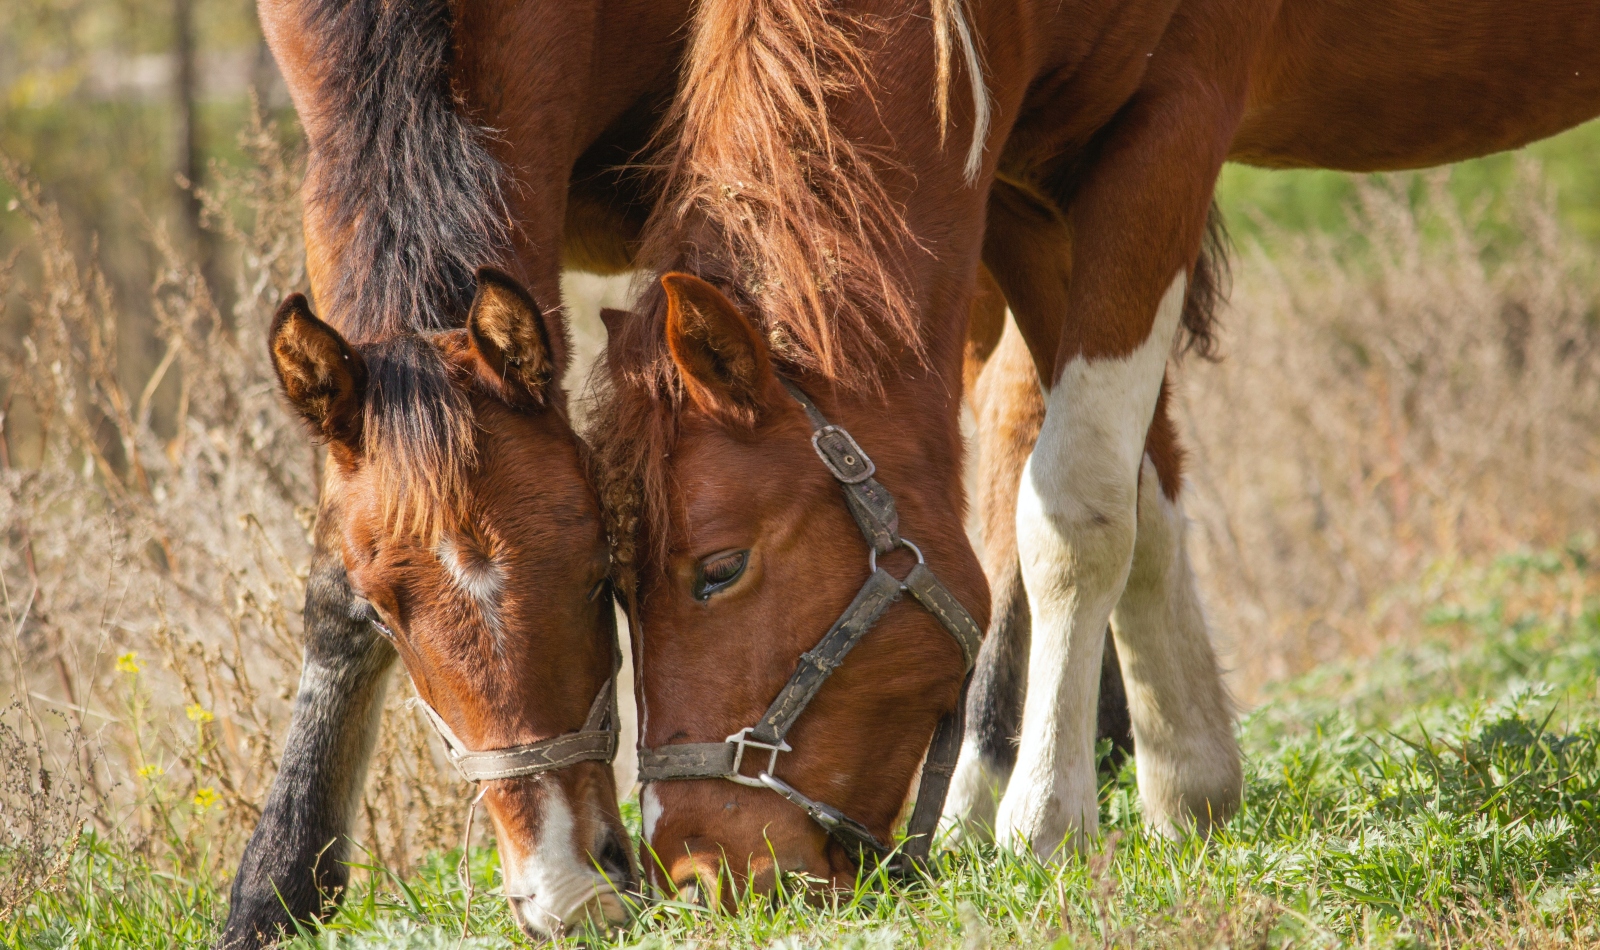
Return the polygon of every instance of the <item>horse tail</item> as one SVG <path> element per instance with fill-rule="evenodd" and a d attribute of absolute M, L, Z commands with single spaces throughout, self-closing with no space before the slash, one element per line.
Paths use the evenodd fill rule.
<path fill-rule="evenodd" d="M 340 240 L 338 271 L 321 307 L 352 342 L 459 325 L 471 304 L 476 267 L 499 262 L 510 246 L 510 216 L 504 194 L 502 167 L 488 148 L 491 132 L 469 120 L 451 77 L 455 22 L 449 0 L 305 0 L 298 29 L 316 38 L 317 49 L 326 50 L 317 106 L 323 129 L 311 144 L 309 200 Z"/>
<path fill-rule="evenodd" d="M 1201 248 L 1188 288 L 1180 321 L 1180 336 L 1176 345 L 1179 355 L 1193 353 L 1203 359 L 1215 361 L 1220 358 L 1218 331 L 1219 311 L 1227 301 L 1231 285 L 1231 269 L 1229 261 L 1231 242 L 1221 210 L 1213 199 Z"/>

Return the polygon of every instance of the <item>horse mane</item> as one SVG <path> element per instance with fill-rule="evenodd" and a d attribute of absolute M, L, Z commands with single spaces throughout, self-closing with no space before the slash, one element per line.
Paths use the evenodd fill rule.
<path fill-rule="evenodd" d="M 679 90 L 657 140 L 661 196 L 642 237 L 640 258 L 650 274 L 677 268 L 713 281 L 767 333 L 774 357 L 793 371 L 815 373 L 844 388 L 876 387 L 884 355 L 899 347 L 920 359 L 924 348 L 912 302 L 893 261 L 912 236 L 874 167 L 888 161 L 835 130 L 831 107 L 839 96 L 873 94 L 859 36 L 882 28 L 820 0 L 702 0 L 695 12 Z M 613 332 L 591 437 L 597 452 L 602 503 L 607 507 L 618 566 L 627 574 L 643 535 L 662 546 L 669 493 L 665 473 L 683 392 L 666 348 L 664 291 L 655 281 L 642 287 L 632 318 Z M 974 143 L 966 158 L 969 178 L 981 163 L 990 107 L 963 0 L 930 0 L 935 31 L 935 103 L 942 139 L 948 120 L 952 45 L 959 45 L 972 81 L 977 113 Z"/>
<path fill-rule="evenodd" d="M 315 185 L 306 198 L 320 210 L 339 243 L 338 269 L 319 307 L 354 345 L 379 344 L 366 350 L 373 379 L 364 438 L 367 458 L 387 471 L 395 514 L 416 530 L 436 526 L 433 514 L 459 491 L 472 464 L 471 406 L 449 383 L 449 372 L 436 348 L 417 336 L 463 324 L 473 298 L 475 268 L 500 261 L 510 247 L 511 217 L 505 200 L 502 169 L 487 147 L 491 133 L 470 120 L 450 77 L 455 22 L 449 0 L 306 0 L 307 34 L 319 37 L 326 69 L 317 106 L 327 131 L 310 146 Z"/>
<path fill-rule="evenodd" d="M 869 382 L 889 341 L 920 346 L 910 300 L 890 260 L 907 230 L 899 209 L 885 190 L 867 150 L 836 131 L 832 111 L 836 97 L 870 92 L 871 84 L 857 36 L 875 28 L 817 0 L 702 0 L 694 16 L 680 88 L 660 133 L 660 199 L 642 238 L 641 259 L 656 269 L 683 269 L 715 281 L 763 325 L 788 361 L 845 385 Z M 646 287 L 636 313 L 654 316 L 639 330 L 655 335 L 664 309 L 658 287 Z"/>

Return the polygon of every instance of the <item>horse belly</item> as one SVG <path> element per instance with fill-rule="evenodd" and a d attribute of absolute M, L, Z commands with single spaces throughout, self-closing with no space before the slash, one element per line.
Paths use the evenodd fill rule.
<path fill-rule="evenodd" d="M 1234 160 L 1271 167 L 1323 167 L 1354 171 L 1375 171 L 1432 166 L 1519 147 L 1600 115 L 1600 5 L 1590 0 L 1457 0 L 1447 5 L 1430 0 L 1286 0 L 1255 59 L 1246 111 L 1229 156 Z"/>

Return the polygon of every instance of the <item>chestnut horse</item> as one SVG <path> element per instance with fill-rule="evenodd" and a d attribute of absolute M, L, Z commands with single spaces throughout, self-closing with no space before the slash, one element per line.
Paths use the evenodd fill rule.
<path fill-rule="evenodd" d="M 635 874 L 608 761 L 615 741 L 610 696 L 616 646 L 606 576 L 609 554 L 584 450 L 569 424 L 561 379 L 570 358 L 558 287 L 562 266 L 623 269 L 649 205 L 634 179 L 617 171 L 647 140 L 672 91 L 686 4 L 613 0 L 454 4 L 438 0 L 260 0 L 262 26 L 288 84 L 311 147 L 305 187 L 308 264 L 322 319 L 298 295 L 285 302 L 272 329 L 273 361 L 290 403 L 330 449 L 305 610 L 305 661 L 282 763 L 235 880 L 222 946 L 254 946 L 329 911 L 348 879 L 348 838 L 379 721 L 385 682 L 397 652 L 463 774 L 477 781 L 500 846 L 506 893 L 518 923 L 535 938 L 590 919 L 618 922 Z"/>
<path fill-rule="evenodd" d="M 1224 159 L 1273 168 L 1326 168 L 1363 172 L 1428 167 L 1518 147 L 1600 115 L 1600 7 L 1554 0 L 1509 7 L 1478 0 L 1444 9 L 1417 1 L 1373 5 L 1323 1 L 1218 8 L 1183 2 L 1149 20 L 1108 6 L 1101 21 L 1132 29 L 1129 48 L 1093 52 L 1109 70 L 1086 73 L 1023 108 L 1109 117 L 1090 129 L 1024 120 L 1014 128 L 992 190 L 984 259 L 1015 314 L 1014 326 L 991 320 L 972 349 L 995 354 L 979 380 L 981 478 L 991 494 L 983 513 L 987 538 L 1012 539 L 1014 553 L 991 556 L 991 583 L 1017 624 L 993 627 L 969 697 L 968 716 L 997 727 L 969 732 L 946 811 L 948 823 L 1030 844 L 1040 855 L 1094 827 L 1096 812 L 1089 762 L 1099 637 L 1108 617 L 1121 653 L 1145 815 L 1158 830 L 1171 835 L 1224 818 L 1235 800 L 1209 791 L 1234 780 L 1220 723 L 1228 717 L 1184 545 L 1183 454 L 1155 355 L 1172 349 L 1171 297 L 1163 285 L 1186 276 L 1190 300 L 1176 322 L 1202 352 L 1213 344 L 1208 317 L 1221 248 L 1210 196 Z M 1071 513 L 1117 511 L 1117 542 Z M 1124 77 L 1128 52 L 1142 49 L 1149 63 Z"/>
<path fill-rule="evenodd" d="M 973 615 L 983 619 L 985 586 L 962 533 L 958 415 L 963 337 L 981 256 L 1004 292 L 1046 397 L 1037 443 L 1018 475 L 1016 545 L 1033 626 L 1016 764 L 994 818 L 1000 840 L 1050 858 L 1085 843 L 1098 822 L 1092 757 L 1098 673 L 1108 623 L 1122 658 L 1146 820 L 1163 834 L 1205 833 L 1238 809 L 1242 781 L 1232 717 L 1183 550 L 1179 448 L 1161 404 L 1166 364 L 1183 327 L 1205 339 L 1205 307 L 1190 303 L 1217 173 L 1229 154 L 1258 162 L 1367 168 L 1424 165 L 1517 145 L 1576 123 L 1600 110 L 1600 7 L 1565 0 L 1520 5 L 1326 2 L 1225 4 L 1196 0 L 953 3 L 864 0 L 817 6 L 780 0 L 706 0 L 698 8 L 675 112 L 667 185 L 643 258 L 665 276 L 612 339 L 603 496 L 635 544 L 630 560 L 640 703 L 645 823 L 658 884 L 709 887 L 724 862 L 737 880 L 768 888 L 783 869 L 842 883 L 867 840 L 888 843 L 931 733 L 959 698 L 965 657 L 937 617 L 908 598 L 889 608 L 847 657 L 828 646 L 872 570 L 859 496 L 844 488 L 823 420 L 849 432 L 850 455 L 871 457 L 874 483 L 898 502 L 898 532 Z M 790 729 L 771 730 L 775 701 L 804 677 L 826 678 Z M 969 776 L 953 805 L 973 815 L 976 788 L 998 786 L 998 776 Z M 897 551 L 891 574 L 906 578 L 912 557 Z"/>

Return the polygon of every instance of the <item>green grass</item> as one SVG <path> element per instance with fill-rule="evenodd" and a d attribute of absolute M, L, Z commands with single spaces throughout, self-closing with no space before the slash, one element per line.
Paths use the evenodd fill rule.
<path fill-rule="evenodd" d="M 649 948 L 686 947 L 1097 946 L 1494 946 L 1515 936 L 1528 946 L 1600 946 L 1600 605 L 1581 596 L 1591 585 L 1590 547 L 1504 559 L 1477 571 L 1457 567 L 1445 589 L 1469 591 L 1440 600 L 1423 644 L 1359 662 L 1334 664 L 1276 690 L 1240 727 L 1247 763 L 1247 800 L 1239 819 L 1209 842 L 1168 843 L 1142 832 L 1132 765 L 1104 789 L 1102 853 L 1052 867 L 980 845 L 945 854 L 941 875 L 907 885 L 872 879 L 818 907 L 796 892 L 725 915 L 671 902 L 648 905 L 630 930 L 589 944 Z M 0 942 L 21 947 L 204 946 L 226 911 L 225 881 L 186 879 L 95 839 L 79 854 L 64 890 L 38 898 L 0 932 Z M 436 856 L 408 879 L 368 866 L 326 930 L 294 941 L 294 947 L 409 948 L 501 946 L 521 940 L 494 891 L 498 874 L 491 850 L 472 854 L 475 889 L 467 942 L 460 942 L 465 901 L 452 854 Z M 1512 604 L 1546 604 L 1512 616 Z"/>
<path fill-rule="evenodd" d="M 1502 153 L 1450 166 L 1450 192 L 1467 208 L 1486 201 L 1486 219 L 1504 225 L 1508 239 L 1516 233 L 1507 222 L 1512 209 L 1506 208 L 1506 196 L 1517 193 L 1513 187 L 1519 159 L 1531 158 L 1538 162 L 1548 185 L 1555 191 L 1561 219 L 1575 234 L 1600 243 L 1600 120 L 1531 145 L 1517 152 Z M 1357 183 L 1365 176 L 1329 171 L 1295 170 L 1279 171 L 1227 164 L 1218 183 L 1217 197 L 1233 235 L 1244 243 L 1270 236 L 1274 232 L 1348 232 Z M 1413 193 L 1420 199 L 1423 191 L 1419 187 Z"/>

